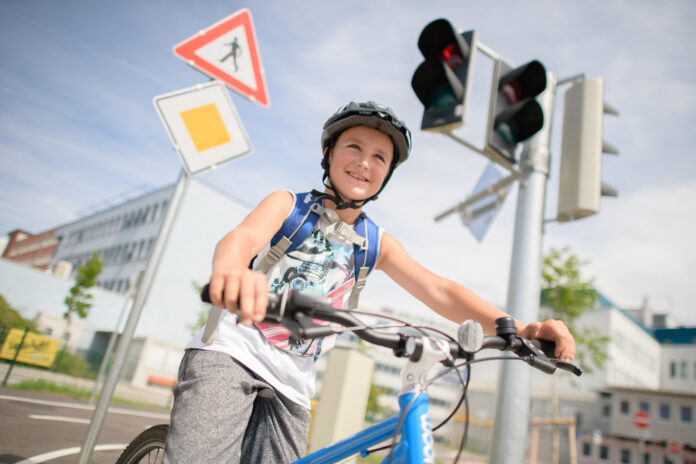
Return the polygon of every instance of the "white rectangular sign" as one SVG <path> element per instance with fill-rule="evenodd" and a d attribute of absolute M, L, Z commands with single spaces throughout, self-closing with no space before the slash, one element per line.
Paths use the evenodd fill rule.
<path fill-rule="evenodd" d="M 224 84 L 218 80 L 205 84 L 200 84 L 193 87 L 158 96 L 153 99 L 154 104 L 186 171 L 192 175 L 214 168 L 223 163 L 251 152 L 252 148 L 236 109 Z"/>

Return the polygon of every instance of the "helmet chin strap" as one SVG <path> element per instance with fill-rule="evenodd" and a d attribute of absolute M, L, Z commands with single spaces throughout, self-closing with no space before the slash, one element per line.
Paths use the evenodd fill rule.
<path fill-rule="evenodd" d="M 334 185 L 328 173 L 325 173 L 323 181 L 325 187 L 333 193 L 333 195 L 325 192 L 321 192 L 314 190 L 311 192 L 316 196 L 326 198 L 332 201 L 336 205 L 336 209 L 340 210 L 349 208 L 354 209 L 360 209 L 368 201 L 376 199 L 378 195 L 375 195 L 365 200 L 353 201 L 354 200 L 345 201 L 340 195 Z"/>

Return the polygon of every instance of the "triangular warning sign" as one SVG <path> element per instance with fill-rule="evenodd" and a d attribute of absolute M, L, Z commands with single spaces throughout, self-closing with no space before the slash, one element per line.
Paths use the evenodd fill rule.
<path fill-rule="evenodd" d="M 269 98 L 267 93 L 264 75 L 250 11 L 246 9 L 242 9 L 236 12 L 177 45 L 173 49 L 174 54 L 184 60 L 190 65 L 200 71 L 214 78 L 222 81 L 233 90 L 243 96 L 264 106 L 269 106 Z"/>

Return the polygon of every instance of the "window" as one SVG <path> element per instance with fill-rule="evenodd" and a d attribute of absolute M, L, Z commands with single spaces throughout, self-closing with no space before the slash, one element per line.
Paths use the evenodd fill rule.
<path fill-rule="evenodd" d="M 639 410 L 644 411 L 648 413 L 650 413 L 650 403 L 646 401 L 640 401 L 639 404 Z"/>
<path fill-rule="evenodd" d="M 630 412 L 630 405 L 629 401 L 625 400 L 622 400 L 620 403 L 620 413 L 623 415 L 628 415 Z"/>
<path fill-rule="evenodd" d="M 664 404 L 664 403 L 659 405 L 659 417 L 661 420 L 668 421 L 671 419 L 671 405 L 669 404 Z"/>
<path fill-rule="evenodd" d="M 681 361 L 681 378 L 683 379 L 687 379 L 688 377 L 688 372 L 687 362 L 685 361 Z"/>
<path fill-rule="evenodd" d="M 630 464 L 631 462 L 631 454 L 630 450 L 624 449 L 622 449 L 621 452 L 621 461 L 620 459 L 621 464 Z"/>
<path fill-rule="evenodd" d="M 645 464 L 650 464 L 651 462 L 651 458 L 649 453 L 644 453 L 643 455 L 643 459 L 642 463 Z"/>
<path fill-rule="evenodd" d="M 689 424 L 693 422 L 692 409 L 691 407 L 687 406 L 683 406 L 680 408 L 680 412 L 681 422 L 683 423 L 687 423 Z"/>
<path fill-rule="evenodd" d="M 582 451 L 582 455 L 585 457 L 592 457 L 592 444 L 589 442 L 583 442 Z"/>
<path fill-rule="evenodd" d="M 602 416 L 605 417 L 611 417 L 611 405 L 609 404 L 604 404 L 602 408 Z"/>
<path fill-rule="evenodd" d="M 601 460 L 607 461 L 609 458 L 609 447 L 606 445 L 601 445 L 600 447 L 600 451 L 599 456 Z"/>
<path fill-rule="evenodd" d="M 675 361 L 671 361 L 670 364 L 670 378 L 675 378 L 676 376 L 676 363 Z"/>

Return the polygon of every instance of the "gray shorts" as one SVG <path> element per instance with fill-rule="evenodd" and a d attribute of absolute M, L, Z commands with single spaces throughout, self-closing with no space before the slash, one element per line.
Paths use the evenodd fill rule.
<path fill-rule="evenodd" d="M 179 372 L 179 379 L 174 389 L 174 403 L 164 459 L 164 464 L 225 463 L 281 464 L 291 462 L 306 454 L 308 435 L 311 418 L 309 411 L 273 390 L 271 386 L 227 354 L 203 350 L 188 350 L 182 360 Z"/>

